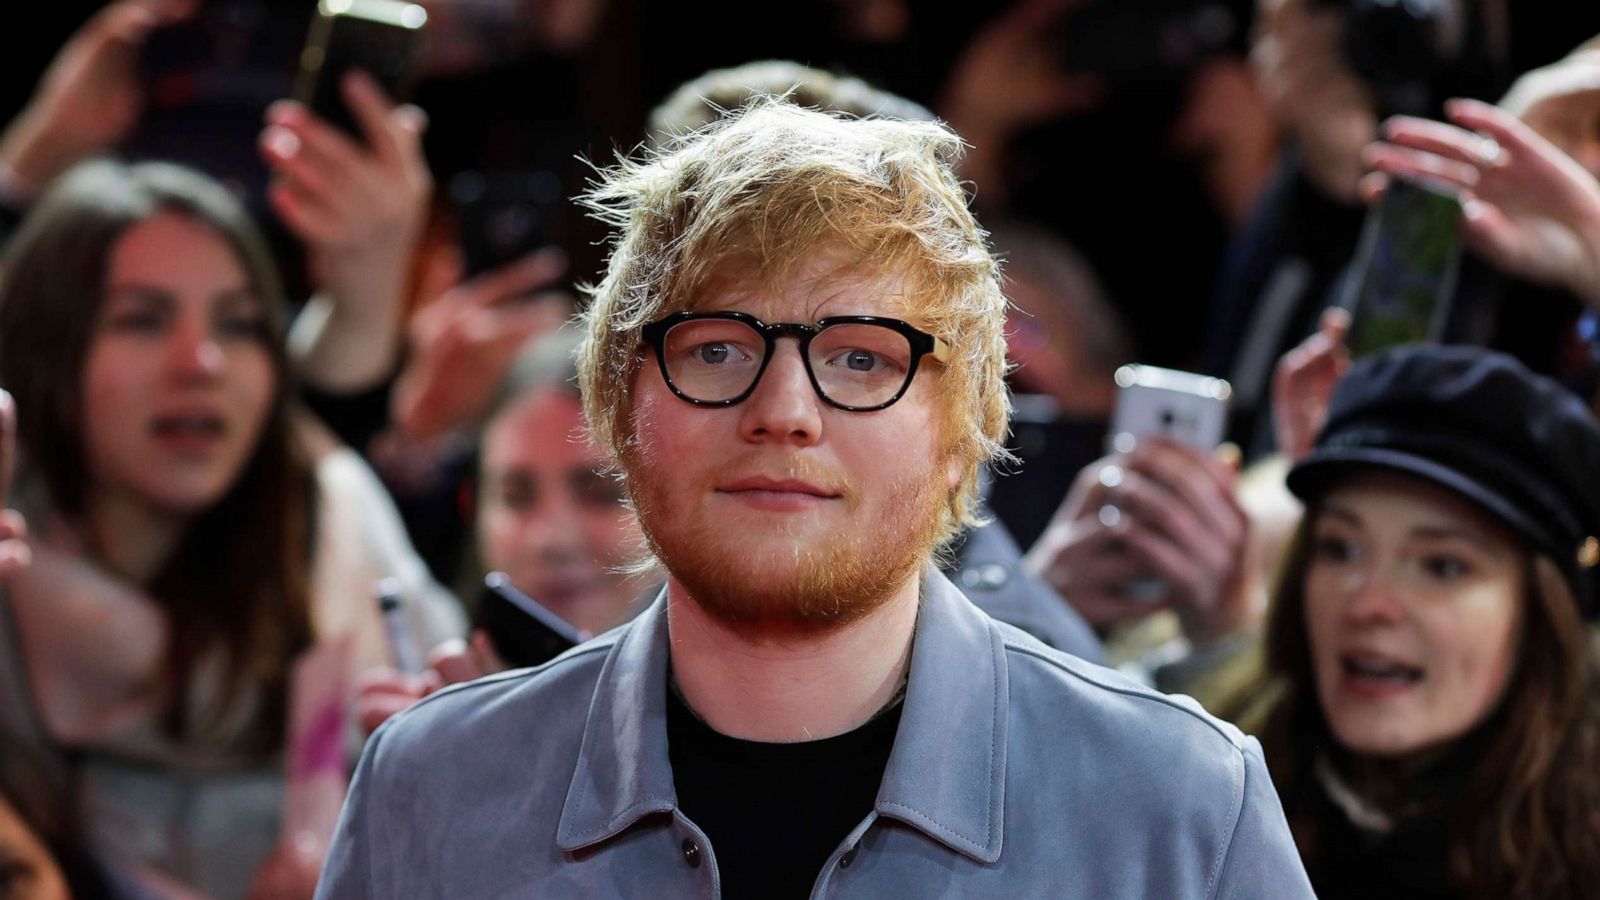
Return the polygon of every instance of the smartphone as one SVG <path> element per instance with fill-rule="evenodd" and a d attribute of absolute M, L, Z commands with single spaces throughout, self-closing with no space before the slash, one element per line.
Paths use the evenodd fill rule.
<path fill-rule="evenodd" d="M 1107 440 L 1109 451 L 1129 454 L 1143 440 L 1160 435 L 1208 454 L 1221 444 L 1227 428 L 1231 385 L 1224 379 L 1147 365 L 1124 365 L 1114 375 L 1119 392 Z M 1152 574 L 1133 578 L 1119 586 L 1120 596 L 1132 602 L 1154 605 L 1165 599 L 1169 589 L 1164 580 Z M 1099 510 L 1101 521 L 1110 526 L 1121 513 L 1115 506 L 1109 505 Z"/>
<path fill-rule="evenodd" d="M 1108 451 L 1120 453 L 1130 453 L 1142 439 L 1157 436 L 1166 437 L 1205 453 L 1216 450 L 1226 433 L 1231 386 L 1224 379 L 1147 365 L 1124 365 L 1114 375 L 1119 392 L 1107 438 Z"/>
<path fill-rule="evenodd" d="M 474 625 L 486 632 L 494 649 L 501 659 L 513 668 L 526 668 L 543 664 L 583 641 L 585 636 L 575 627 L 515 587 L 503 572 L 490 572 L 485 578 Z"/>
<path fill-rule="evenodd" d="M 412 85 L 418 49 L 428 14 L 422 6 L 400 0 L 320 0 L 301 54 L 294 97 L 319 117 L 363 141 L 362 131 L 343 99 L 341 83 L 346 72 L 355 69 L 366 71 L 391 98 L 397 101 L 405 99 Z"/>
<path fill-rule="evenodd" d="M 1462 249 L 1461 222 L 1462 209 L 1458 193 L 1442 184 L 1392 177 L 1382 199 L 1367 215 L 1353 267 L 1340 304 L 1351 313 L 1350 350 L 1355 358 L 1398 344 L 1439 341 L 1449 323 L 1450 309 L 1457 281 Z"/>
<path fill-rule="evenodd" d="M 1112 91 L 1178 82 L 1207 59 L 1224 52 L 1242 35 L 1241 24 L 1229 4 L 1220 0 L 1119 0 L 1087 4 L 1073 11 L 1061 24 L 1060 63 L 1065 71 L 1098 74 Z"/>
<path fill-rule="evenodd" d="M 450 179 L 448 193 L 457 213 L 465 276 L 470 277 L 502 266 L 556 242 L 556 228 L 563 198 L 562 182 L 555 173 L 547 170 L 516 172 L 462 172 Z"/>

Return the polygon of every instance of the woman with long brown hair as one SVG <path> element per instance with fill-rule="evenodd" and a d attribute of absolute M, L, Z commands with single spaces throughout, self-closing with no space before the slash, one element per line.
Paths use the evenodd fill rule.
<path fill-rule="evenodd" d="M 271 259 L 241 203 L 219 183 L 171 164 L 95 162 L 66 174 L 37 205 L 0 258 L 0 383 L 15 396 L 22 468 L 14 498 L 34 534 L 32 564 L 12 576 L 0 598 L 0 735 L 31 753 L 33 812 L 55 813 L 52 830 L 79 830 L 112 864 L 159 871 L 215 896 L 242 896 L 281 839 L 287 770 L 328 764 L 324 735 L 321 761 L 285 751 L 294 662 L 305 650 L 350 638 L 358 665 L 387 662 L 382 626 L 369 592 L 374 568 L 355 558 L 393 523 L 347 524 L 370 506 L 350 491 L 348 453 L 311 439 L 317 427 L 294 409 L 281 320 L 284 297 Z M 441 640 L 459 627 L 459 613 L 412 610 L 419 641 Z M 333 651 L 320 690 L 336 699 L 350 667 Z"/>
<path fill-rule="evenodd" d="M 1600 429 L 1581 401 L 1507 357 L 1471 348 L 1414 347 L 1359 361 L 1337 386 L 1315 447 L 1290 470 L 1289 487 L 1308 507 L 1285 566 L 1266 637 L 1272 701 L 1259 731 L 1283 804 L 1319 896 L 1327 898 L 1378 896 L 1532 898 L 1593 896 L 1600 887 L 1600 670 L 1589 625 L 1600 611 Z"/>

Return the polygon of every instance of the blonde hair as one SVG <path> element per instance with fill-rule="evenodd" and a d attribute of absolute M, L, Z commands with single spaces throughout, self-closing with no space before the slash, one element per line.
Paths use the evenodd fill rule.
<path fill-rule="evenodd" d="M 1004 300 L 998 268 L 952 168 L 961 151 L 960 138 L 939 123 L 845 118 L 797 107 L 779 97 L 763 97 L 694 133 L 606 171 L 579 201 L 617 230 L 605 273 L 582 317 L 587 331 L 579 352 L 579 376 L 589 421 L 600 446 L 620 458 L 632 436 L 631 384 L 641 362 L 639 329 L 671 312 L 692 308 L 714 283 L 750 277 L 773 285 L 822 251 L 845 261 L 836 274 L 893 277 L 899 282 L 906 316 L 945 341 L 952 350 L 942 373 L 945 450 L 963 465 L 960 482 L 948 500 L 942 536 L 948 539 L 976 520 L 980 466 L 1009 455 L 1002 446 L 1011 405 L 1005 384 Z"/>

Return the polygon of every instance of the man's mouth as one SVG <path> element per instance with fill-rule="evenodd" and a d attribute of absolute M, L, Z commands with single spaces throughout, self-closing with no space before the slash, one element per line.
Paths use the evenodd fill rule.
<path fill-rule="evenodd" d="M 756 508 L 777 511 L 794 511 L 812 508 L 822 503 L 841 497 L 841 492 L 805 480 L 789 478 L 774 478 L 766 476 L 748 476 L 723 483 L 716 488 L 716 493 L 728 496 Z"/>

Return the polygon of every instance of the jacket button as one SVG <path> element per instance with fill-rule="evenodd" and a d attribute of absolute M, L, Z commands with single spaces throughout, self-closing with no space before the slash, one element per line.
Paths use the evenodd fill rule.
<path fill-rule="evenodd" d="M 839 863 L 840 869 L 846 869 L 850 867 L 857 855 L 859 850 L 859 845 L 852 847 L 844 853 L 840 859 Z"/>
<path fill-rule="evenodd" d="M 698 868 L 701 861 L 701 857 L 699 849 L 693 840 L 685 838 L 682 843 L 681 847 L 683 856 L 686 862 L 693 868 Z"/>

